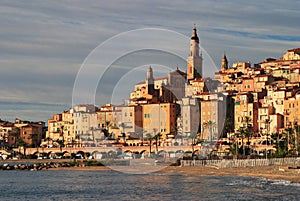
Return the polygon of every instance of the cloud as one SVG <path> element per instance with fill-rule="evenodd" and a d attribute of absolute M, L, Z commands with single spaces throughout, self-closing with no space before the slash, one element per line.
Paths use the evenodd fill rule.
<path fill-rule="evenodd" d="M 71 104 L 73 86 L 76 74 L 87 55 L 100 44 L 114 35 L 137 28 L 154 27 L 170 29 L 190 37 L 193 23 L 197 24 L 202 47 L 207 51 L 218 67 L 222 56 L 225 51 L 230 61 L 250 61 L 254 63 L 261 61 L 266 57 L 280 57 L 285 50 L 300 46 L 299 35 L 299 10 L 300 2 L 295 0 L 279 1 L 280 0 L 252 1 L 245 1 L 231 0 L 227 1 L 215 0 L 191 1 L 187 2 L 178 0 L 168 1 L 115 1 L 111 2 L 93 0 L 86 2 L 78 0 L 68 0 L 60 1 L 56 0 L 46 1 L 35 0 L 29 1 L 3 0 L 0 7 L 0 24 L 1 28 L 0 39 L 0 64 L 1 68 L 0 81 L 1 100 L 18 102 L 23 100 L 34 103 L 59 103 L 67 106 Z M 1 112 L 0 118 L 17 115 L 20 108 L 14 110 L 5 110 Z M 38 105 L 44 116 L 52 114 L 51 110 L 42 105 Z M 120 43 L 121 47 L 130 45 L 127 40 Z M 123 60 L 125 66 L 130 66 L 131 60 Z M 26 114 L 30 116 L 42 117 L 34 113 L 30 115 L 30 109 Z M 122 63 L 118 63 L 119 68 L 122 68 Z M 143 60 L 144 54 L 138 59 Z M 107 49 L 108 53 L 114 49 Z M 184 71 L 186 66 L 178 66 L 183 68 Z M 112 84 L 107 80 L 107 85 Z M 178 48 L 174 43 L 174 48 Z"/>

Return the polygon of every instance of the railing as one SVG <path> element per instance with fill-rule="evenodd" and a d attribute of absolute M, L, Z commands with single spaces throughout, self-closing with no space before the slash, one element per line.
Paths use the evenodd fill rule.
<path fill-rule="evenodd" d="M 220 160 L 181 160 L 181 166 L 214 166 L 220 168 L 244 167 L 262 166 L 279 165 L 294 165 L 299 164 L 300 166 L 300 159 L 299 157 L 297 158 L 282 158 L 262 159 L 246 159 Z"/>

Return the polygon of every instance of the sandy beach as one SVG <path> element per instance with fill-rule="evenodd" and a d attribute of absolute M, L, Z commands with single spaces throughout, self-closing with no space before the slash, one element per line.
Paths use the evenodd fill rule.
<path fill-rule="evenodd" d="M 163 173 L 170 174 L 168 173 L 177 174 L 200 175 L 234 175 L 243 176 L 260 177 L 270 179 L 282 180 L 286 180 L 290 181 L 294 183 L 300 183 L 300 169 L 289 169 L 289 166 L 277 166 L 263 166 L 251 167 L 229 168 L 225 168 L 219 169 L 215 167 L 199 166 L 186 166 L 182 167 L 178 166 L 169 166 L 157 172 L 158 173 Z M 109 170 L 116 171 L 106 166 L 90 166 L 88 167 L 66 167 L 54 168 L 48 169 L 52 171 L 59 170 L 65 170 L 94 171 Z"/>
<path fill-rule="evenodd" d="M 250 167 L 228 168 L 219 168 L 212 166 L 168 166 L 157 171 L 159 173 L 185 174 L 194 175 L 233 175 L 244 176 L 261 177 L 269 179 L 273 179 L 286 180 L 296 183 L 300 183 L 300 169 L 291 169 L 288 167 L 295 167 L 292 165 L 273 165 L 269 166 L 260 166 Z M 90 166 L 80 167 L 76 166 L 74 167 L 65 167 L 49 168 L 48 171 L 63 170 L 68 170 L 73 171 L 71 170 L 88 171 L 100 171 L 107 170 L 116 171 L 116 169 L 122 170 L 122 168 L 112 168 L 105 166 Z M 71 160 L 19 160 L 18 163 L 22 163 L 35 162 L 35 163 L 42 162 L 44 163 L 49 162 L 71 162 Z M 124 166 L 126 170 L 131 169 L 125 166 Z M 13 161 L 7 161 L 8 163 Z"/>
<path fill-rule="evenodd" d="M 160 173 L 175 173 L 195 175 L 235 175 L 242 176 L 261 177 L 269 179 L 287 180 L 296 183 L 300 183 L 300 169 L 291 169 L 287 168 L 290 166 L 262 166 L 250 167 L 228 168 L 218 169 L 215 167 L 192 166 L 181 167 L 177 166 L 176 166 L 171 166 L 164 169 Z"/>

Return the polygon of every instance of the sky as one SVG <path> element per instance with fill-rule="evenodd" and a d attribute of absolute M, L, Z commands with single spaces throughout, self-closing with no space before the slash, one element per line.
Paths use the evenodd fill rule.
<path fill-rule="evenodd" d="M 101 46 L 99 54 L 103 51 L 108 55 L 113 55 L 117 48 L 128 47 L 136 43 L 143 45 L 143 40 L 127 40 L 119 41 L 111 39 L 134 30 L 152 28 L 170 30 L 187 37 L 191 36 L 192 28 L 196 23 L 201 46 L 209 56 L 203 59 L 212 61 L 218 69 L 225 52 L 230 63 L 241 61 L 249 61 L 253 64 L 263 61 L 267 57 L 279 58 L 287 50 L 300 46 L 300 18 L 299 13 L 300 1 L 294 0 L 278 1 L 280 0 L 250 1 L 233 0 L 223 1 L 219 0 L 169 1 L 135 1 L 117 0 L 111 1 L 85 0 L 1 0 L 0 9 L 0 64 L 1 68 L 0 79 L 0 118 L 12 121 L 16 118 L 36 121 L 41 120 L 45 121 L 55 114 L 72 107 L 74 84 L 85 61 L 97 47 Z M 158 56 L 157 52 L 134 52 L 114 60 L 108 73 L 99 83 L 96 94 L 96 104 L 101 105 L 109 102 L 111 98 L 104 98 L 108 93 L 118 95 L 118 99 L 128 99 L 133 83 L 145 80 L 145 70 L 150 63 L 155 69 L 154 76 L 161 76 L 177 66 L 185 72 L 185 58 L 167 53 Z M 181 43 L 170 45 L 166 44 L 170 49 L 188 51 L 188 42 L 184 48 Z M 101 45 L 107 41 L 114 41 L 114 47 L 103 49 Z M 132 66 L 138 74 L 132 74 L 133 71 L 123 71 L 119 70 Z M 154 36 L 150 30 L 146 38 Z M 118 77 L 117 81 L 112 81 L 114 77 Z M 128 76 L 124 78 L 120 74 Z M 85 99 L 90 102 L 89 98 Z"/>

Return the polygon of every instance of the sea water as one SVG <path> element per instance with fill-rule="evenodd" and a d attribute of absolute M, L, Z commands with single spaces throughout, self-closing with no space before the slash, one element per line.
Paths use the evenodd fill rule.
<path fill-rule="evenodd" d="M 101 200 L 142 200 L 146 201 L 151 200 L 248 200 L 300 200 L 300 185 L 282 180 L 271 180 L 260 178 L 232 176 L 201 176 L 178 174 L 160 174 L 156 173 L 146 174 L 128 174 L 110 170 L 92 171 L 62 170 L 45 171 L 0 171 L 0 200 Z"/>

